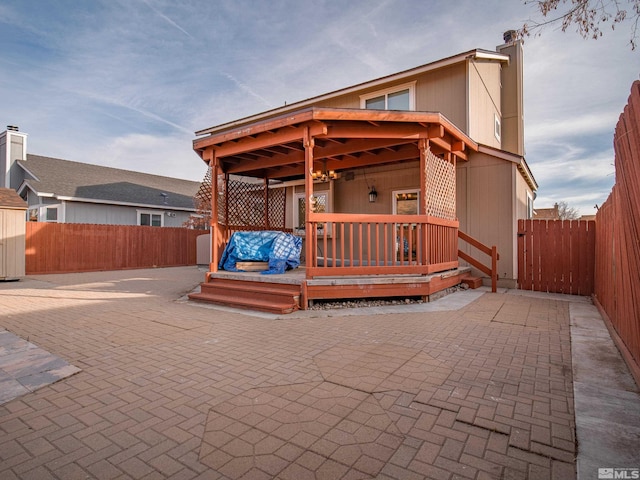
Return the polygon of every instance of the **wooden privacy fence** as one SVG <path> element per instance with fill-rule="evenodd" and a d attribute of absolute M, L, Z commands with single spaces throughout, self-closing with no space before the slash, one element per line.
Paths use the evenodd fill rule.
<path fill-rule="evenodd" d="M 640 126 L 640 81 L 634 81 L 628 103 L 619 119 L 615 130 L 614 139 L 616 181 L 611 193 L 596 215 L 598 229 L 596 247 L 595 290 L 594 299 L 607 323 L 613 338 L 625 358 L 638 384 L 640 385 Z"/>
<path fill-rule="evenodd" d="M 26 235 L 26 274 L 63 273 L 143 268 L 196 265 L 196 237 L 209 232 L 205 230 L 195 230 L 183 228 L 167 228 L 140 226 L 80 224 L 47 223 L 42 222 L 27 222 Z"/>
<path fill-rule="evenodd" d="M 596 231 L 594 221 L 543 220 L 518 220 L 518 285 L 520 289 L 556 293 L 580 295 L 592 295 L 594 287 L 594 259 Z"/>

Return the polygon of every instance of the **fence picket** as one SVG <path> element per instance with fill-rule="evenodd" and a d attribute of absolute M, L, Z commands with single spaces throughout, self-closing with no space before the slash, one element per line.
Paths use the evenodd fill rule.
<path fill-rule="evenodd" d="M 38 222 L 26 222 L 26 274 L 61 273 L 141 268 L 192 265 L 196 265 L 196 237 L 209 232 L 202 230 L 194 230 L 183 228 L 167 228 L 114 225 L 67 224 Z"/>
<path fill-rule="evenodd" d="M 520 289 L 557 293 L 589 295 L 593 292 L 595 229 L 595 221 L 530 220 L 519 220 L 518 258 L 519 272 L 518 284 Z"/>
<path fill-rule="evenodd" d="M 628 103 L 619 119 L 615 129 L 614 142 L 616 182 L 609 197 L 599 209 L 596 218 L 598 229 L 594 248 L 596 259 L 594 277 L 594 295 L 596 302 L 604 312 L 616 335 L 612 335 L 629 366 L 636 380 L 640 384 L 640 223 L 638 215 L 640 208 L 640 119 L 640 81 L 634 81 Z"/>

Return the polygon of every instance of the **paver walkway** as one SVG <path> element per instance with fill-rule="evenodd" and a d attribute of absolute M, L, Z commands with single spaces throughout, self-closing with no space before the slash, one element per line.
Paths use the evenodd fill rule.
<path fill-rule="evenodd" d="M 276 319 L 196 306 L 180 299 L 204 278 L 201 270 L 186 268 L 31 277 L 18 283 L 0 285 L 0 325 L 81 369 L 80 373 L 0 406 L 0 479 L 248 478 L 515 479 L 575 479 L 575 434 L 568 302 L 501 294 L 483 294 L 460 310 L 324 317 L 311 314 Z"/>

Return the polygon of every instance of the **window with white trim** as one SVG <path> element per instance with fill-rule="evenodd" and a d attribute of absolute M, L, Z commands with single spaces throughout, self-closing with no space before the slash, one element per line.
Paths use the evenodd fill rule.
<path fill-rule="evenodd" d="M 57 206 L 55 207 L 44 207 L 45 213 L 45 219 L 43 219 L 47 222 L 58 222 L 58 208 Z"/>
<path fill-rule="evenodd" d="M 295 235 L 305 236 L 305 220 L 306 196 L 304 192 L 294 194 L 293 222 Z M 328 213 L 330 210 L 330 191 L 324 191 L 322 192 L 314 192 L 316 213 Z M 327 234 L 331 234 L 331 227 L 329 224 L 329 228 Z"/>
<path fill-rule="evenodd" d="M 141 226 L 146 226 L 163 227 L 163 211 L 149 211 L 137 210 L 138 215 L 137 224 Z"/>
<path fill-rule="evenodd" d="M 400 190 L 392 191 L 392 202 L 393 200 L 392 210 L 394 215 L 418 215 L 420 212 L 420 189 L 408 189 L 406 190 Z M 405 224 L 396 224 L 396 238 L 395 245 L 396 253 L 402 258 L 408 258 L 415 255 L 415 251 L 417 247 L 417 242 L 416 229 L 415 225 L 403 223 Z M 400 248 L 401 237 L 402 239 L 402 251 Z"/>
<path fill-rule="evenodd" d="M 388 110 L 415 110 L 415 82 L 401 85 L 359 96 L 362 109 Z"/>
<path fill-rule="evenodd" d="M 527 193 L 527 219 L 532 219 L 533 217 L 533 199 L 532 195 L 528 192 Z"/>
<path fill-rule="evenodd" d="M 404 215 L 412 214 L 416 215 L 419 214 L 420 207 L 419 200 L 420 189 L 409 189 L 407 190 L 401 190 L 393 191 L 392 194 L 393 201 L 392 210 L 393 214 Z"/>
<path fill-rule="evenodd" d="M 501 124 L 500 119 L 497 114 L 494 114 L 494 133 L 495 137 L 499 142 L 501 139 Z"/>

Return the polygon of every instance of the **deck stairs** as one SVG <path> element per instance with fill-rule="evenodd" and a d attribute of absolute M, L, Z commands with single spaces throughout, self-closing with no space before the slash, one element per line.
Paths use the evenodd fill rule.
<path fill-rule="evenodd" d="M 467 284 L 470 289 L 476 289 L 482 286 L 483 284 L 481 277 L 477 277 L 469 275 L 466 275 L 461 278 L 461 283 Z"/>
<path fill-rule="evenodd" d="M 208 282 L 201 284 L 199 293 L 192 293 L 188 295 L 189 299 L 237 308 L 241 308 L 279 314 L 291 313 L 300 308 L 300 298 L 301 290 L 300 285 L 248 281 L 220 278 L 210 278 Z"/>

